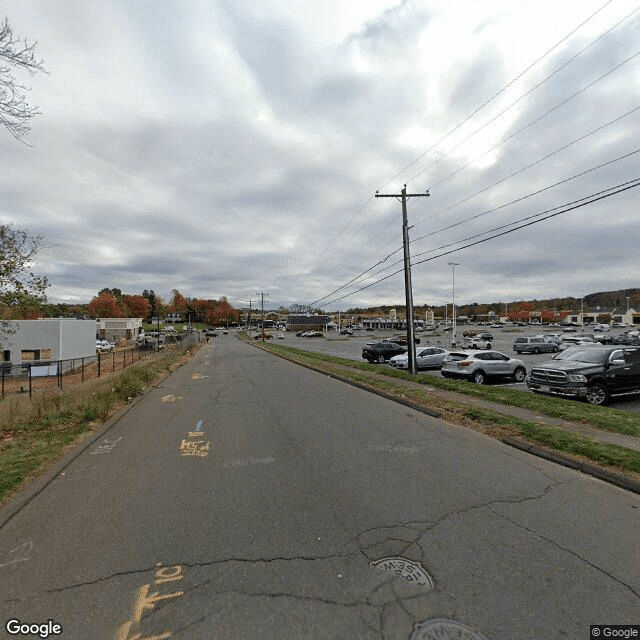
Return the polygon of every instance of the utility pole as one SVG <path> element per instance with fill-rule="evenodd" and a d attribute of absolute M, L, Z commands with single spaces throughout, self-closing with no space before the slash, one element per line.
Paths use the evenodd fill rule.
<path fill-rule="evenodd" d="M 403 222 L 402 226 L 403 236 L 404 258 L 405 291 L 406 305 L 407 334 L 408 348 L 408 370 L 410 375 L 415 375 L 416 371 L 416 359 L 414 335 L 413 303 L 411 277 L 411 268 L 410 261 L 408 225 L 406 199 L 412 197 L 426 197 L 431 196 L 429 192 L 417 194 L 406 194 L 406 183 L 402 189 L 400 194 L 380 194 L 376 192 L 375 197 L 386 197 L 401 198 Z"/>
<path fill-rule="evenodd" d="M 264 343 L 264 339 L 265 334 L 264 329 L 264 299 L 265 293 L 263 292 L 259 292 L 261 293 L 256 293 L 256 295 L 261 295 L 261 334 L 262 342 Z M 269 293 L 266 293 L 267 297 L 269 296 Z"/>
<path fill-rule="evenodd" d="M 459 266 L 459 263 L 449 262 L 449 266 L 452 266 L 452 342 L 452 346 L 457 346 L 456 325 L 456 320 L 455 297 L 455 266 Z"/>

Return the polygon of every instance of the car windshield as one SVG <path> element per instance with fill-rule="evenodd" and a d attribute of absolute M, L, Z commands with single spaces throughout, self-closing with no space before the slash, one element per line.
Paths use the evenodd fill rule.
<path fill-rule="evenodd" d="M 605 350 L 597 349 L 588 349 L 570 349 L 559 354 L 554 359 L 556 360 L 575 361 L 598 364 L 604 363 L 607 359 L 609 352 Z"/>

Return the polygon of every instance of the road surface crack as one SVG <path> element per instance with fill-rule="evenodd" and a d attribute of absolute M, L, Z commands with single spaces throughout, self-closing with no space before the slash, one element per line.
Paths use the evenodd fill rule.
<path fill-rule="evenodd" d="M 640 599 L 640 592 L 630 585 L 621 580 L 609 572 L 593 563 L 573 550 L 563 546 L 557 542 L 545 536 L 541 533 L 533 530 L 497 511 L 490 506 L 488 508 L 495 514 L 506 521 L 523 530 L 533 535 L 580 560 L 597 571 L 605 575 L 612 580 L 629 591 Z"/>

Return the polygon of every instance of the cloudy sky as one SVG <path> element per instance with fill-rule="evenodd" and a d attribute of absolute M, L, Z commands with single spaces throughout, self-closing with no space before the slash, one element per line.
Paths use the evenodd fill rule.
<path fill-rule="evenodd" d="M 380 194 L 431 192 L 408 201 L 415 304 L 441 304 L 451 300 L 454 262 L 457 303 L 545 298 L 640 286 L 639 234 L 640 166 L 640 6 L 636 0 L 152 0 L 88 2 L 80 0 L 5 0 L 2 8 L 17 35 L 37 42 L 50 74 L 24 79 L 31 87 L 29 98 L 41 111 L 23 145 L 0 129 L 0 219 L 45 237 L 37 268 L 51 279 L 50 301 L 87 303 L 102 287 L 117 287 L 130 294 L 149 288 L 166 297 L 174 287 L 187 297 L 227 298 L 238 306 L 266 291 L 270 307 L 312 303 L 330 310 L 403 302 L 401 201 Z"/>

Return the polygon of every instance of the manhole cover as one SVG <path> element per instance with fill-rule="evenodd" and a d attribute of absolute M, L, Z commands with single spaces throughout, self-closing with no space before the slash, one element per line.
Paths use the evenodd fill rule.
<path fill-rule="evenodd" d="M 443 618 L 438 618 L 425 621 L 416 625 L 412 634 L 409 640 L 487 640 L 483 635 L 461 623 L 456 621 Z"/>
<path fill-rule="evenodd" d="M 427 586 L 432 589 L 436 586 L 433 579 L 419 563 L 400 557 L 389 557 L 371 562 L 370 566 L 393 572 L 407 581 L 420 585 Z"/>

